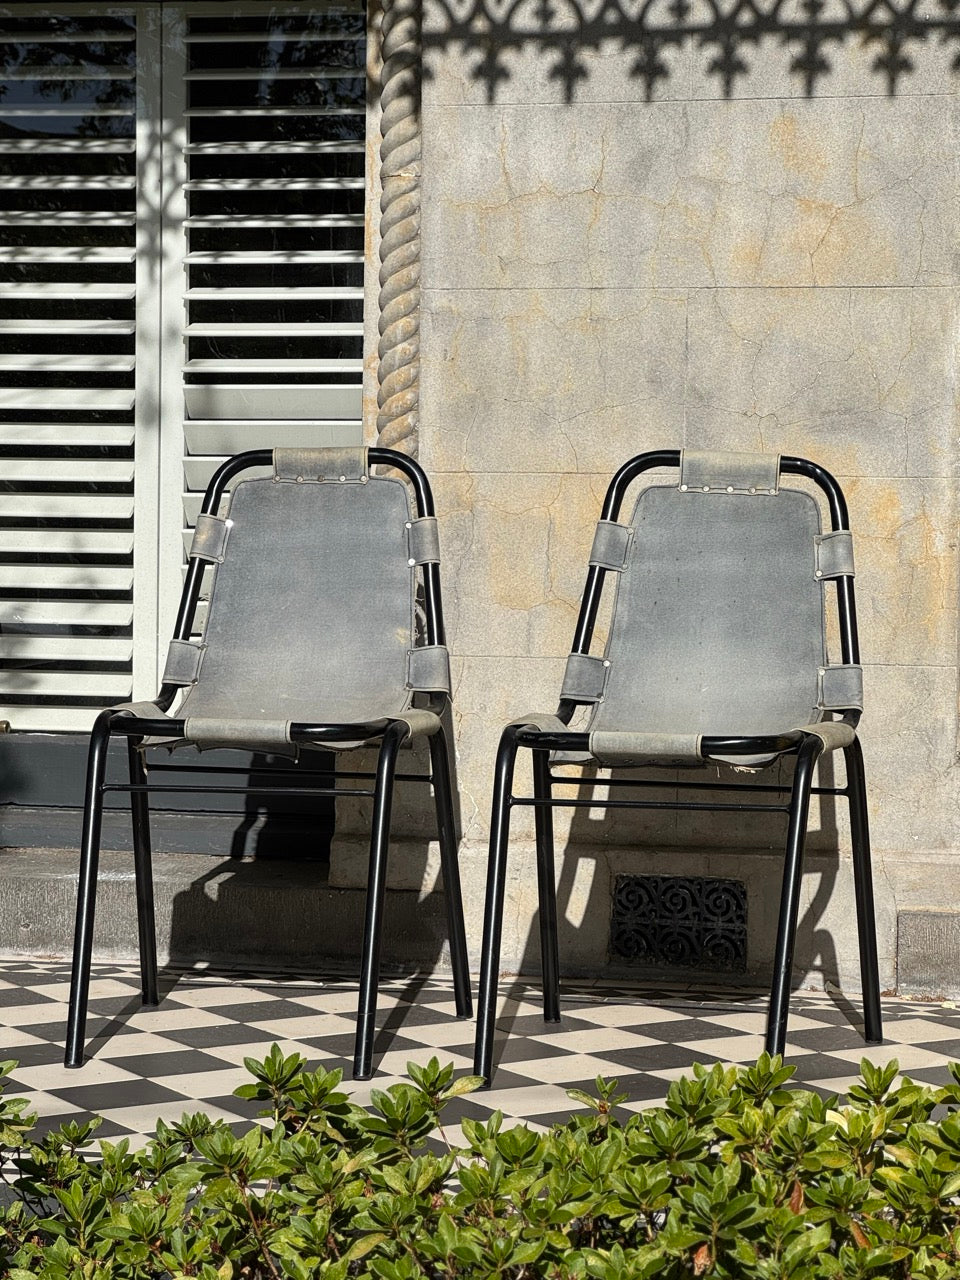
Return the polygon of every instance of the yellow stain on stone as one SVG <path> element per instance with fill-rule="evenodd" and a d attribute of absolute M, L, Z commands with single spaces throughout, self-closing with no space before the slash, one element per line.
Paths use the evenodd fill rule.
<path fill-rule="evenodd" d="M 753 278 L 759 269 L 764 247 L 763 242 L 759 237 L 751 236 L 735 243 L 731 251 L 730 257 L 732 266 L 746 272 Z"/>
<path fill-rule="evenodd" d="M 782 113 L 770 126 L 769 135 L 773 150 L 788 171 L 807 178 L 816 183 L 822 182 L 828 168 L 828 163 L 813 133 L 802 128 L 796 116 L 789 113 Z"/>
<path fill-rule="evenodd" d="M 367 199 L 365 203 L 364 234 L 365 242 L 365 259 L 371 262 L 378 249 L 379 235 L 379 201 Z M 365 168 L 368 184 L 378 177 L 380 136 L 373 130 L 368 130 L 365 147 Z"/>
<path fill-rule="evenodd" d="M 943 631 L 946 610 L 952 613 L 955 607 L 955 556 L 946 552 L 944 531 L 922 497 L 905 512 L 902 495 L 893 488 L 882 486 L 868 499 L 864 521 L 858 521 L 858 541 L 870 540 L 875 559 L 873 567 L 888 605 L 897 604 L 890 617 L 901 618 L 914 631 L 920 630 L 934 643 Z"/>
<path fill-rule="evenodd" d="M 922 502 L 915 516 L 917 553 L 913 559 L 917 570 L 915 588 L 920 598 L 915 600 L 912 611 L 916 622 L 923 627 L 932 640 L 941 630 L 945 609 L 955 610 L 954 558 L 943 553 L 943 534 Z"/>
<path fill-rule="evenodd" d="M 819 285 L 828 285 L 854 283 L 858 285 L 877 285 L 895 283 L 899 277 L 898 258 L 892 246 L 862 207 L 848 206 L 837 209 L 813 255 L 815 282 Z"/>
<path fill-rule="evenodd" d="M 865 527 L 870 530 L 872 536 L 886 544 L 898 535 L 904 524 L 903 506 L 900 494 L 892 488 L 882 487 L 870 498 L 868 506 L 868 517 Z"/>

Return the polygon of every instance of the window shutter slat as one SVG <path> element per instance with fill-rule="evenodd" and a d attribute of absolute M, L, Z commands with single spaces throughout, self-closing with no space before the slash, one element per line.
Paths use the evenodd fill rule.
<path fill-rule="evenodd" d="M 105 567 L 101 565 L 64 565 L 32 564 L 30 575 L 31 587 L 39 591 L 58 589 L 67 590 L 129 591 L 132 583 L 132 567 Z M 0 563 L 0 590 L 15 589 L 22 587 L 23 571 L 21 565 L 9 565 Z"/>
<path fill-rule="evenodd" d="M 4 540 L 6 549 L 18 552 L 50 555 L 62 553 L 77 555 L 108 555 L 118 557 L 130 556 L 133 544 L 132 532 L 77 529 L 71 528 L 59 530 L 48 529 L 36 530 L 24 529 L 7 531 Z"/>
<path fill-rule="evenodd" d="M 34 600 L 0 599 L 0 624 L 10 628 L 31 626 L 128 627 L 132 624 L 132 604 L 89 600 Z M 31 673 L 34 688 L 41 688 L 47 672 Z"/>
<path fill-rule="evenodd" d="M 106 424 L 81 422 L 68 425 L 59 423 L 36 423 L 7 421 L 3 426 L 3 438 L 13 446 L 22 447 L 30 445 L 83 446 L 89 442 L 94 431 L 100 447 L 128 447 L 133 445 L 134 433 L 132 423 Z"/>
<path fill-rule="evenodd" d="M 198 454 L 205 451 L 211 458 L 223 460 L 236 453 L 260 447 L 266 425 L 257 420 L 225 420 L 202 420 L 187 422 L 185 432 L 188 453 Z M 300 421 L 284 421 L 275 419 L 266 424 L 273 447 L 288 448 L 310 448 L 320 436 L 330 446 L 347 447 L 356 443 L 355 425 L 350 421 L 308 419 Z"/>
<path fill-rule="evenodd" d="M 67 521 L 78 520 L 95 527 L 104 520 L 133 522 L 133 495 L 114 496 L 101 494 L 48 494 L 33 492 L 20 494 L 0 492 L 0 519 L 29 521 L 37 519 Z M 16 531 L 3 529 L 0 533 L 0 550 L 5 549 L 7 532 L 12 535 Z M 29 572 L 25 571 L 24 580 L 29 581 Z"/>
<path fill-rule="evenodd" d="M 7 458 L 3 464 L 3 477 L 5 481 L 16 482 L 29 481 L 39 483 L 102 483 L 127 484 L 133 480 L 133 459 L 126 459 L 117 461 L 38 457 L 33 459 Z"/>
<path fill-rule="evenodd" d="M 5 388 L 0 385 L 0 411 L 35 411 L 39 413 L 55 413 L 68 414 L 72 411 L 111 413 L 124 413 L 132 410 L 134 401 L 133 393 L 124 388 L 119 389 L 82 387 Z M 100 444 L 94 433 L 89 443 L 93 446 Z"/>
<path fill-rule="evenodd" d="M 129 637 L 107 639 L 100 637 L 90 638 L 54 635 L 42 637 L 15 635 L 9 639 L 12 655 L 21 661 L 27 659 L 62 663 L 92 660 L 103 662 L 123 663 L 131 661 L 132 643 Z"/>

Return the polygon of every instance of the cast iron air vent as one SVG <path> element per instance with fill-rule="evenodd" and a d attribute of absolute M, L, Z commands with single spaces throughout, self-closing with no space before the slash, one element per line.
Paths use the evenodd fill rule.
<path fill-rule="evenodd" d="M 611 952 L 614 957 L 656 967 L 678 967 L 742 972 L 746 966 L 747 897 L 745 884 L 735 880 L 700 877 L 640 876 L 623 875 L 616 878 L 611 923 Z"/>

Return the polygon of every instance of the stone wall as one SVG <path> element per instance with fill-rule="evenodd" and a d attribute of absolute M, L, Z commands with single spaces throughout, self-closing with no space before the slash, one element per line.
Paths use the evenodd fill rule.
<path fill-rule="evenodd" d="M 424 32 L 421 458 L 435 481 L 442 530 L 464 832 L 463 865 L 471 948 L 479 945 L 492 768 L 500 727 L 519 712 L 554 708 L 599 504 L 609 473 L 630 454 L 654 447 L 770 449 L 814 457 L 842 480 L 858 547 L 858 589 L 867 707 L 862 727 L 875 853 L 883 987 L 897 985 L 897 912 L 959 909 L 957 790 L 956 362 L 959 204 L 956 24 L 933 15 L 919 34 L 885 9 L 871 32 L 842 12 L 799 6 L 764 24 L 749 6 L 724 23 L 704 5 L 643 8 L 461 4 L 426 0 Z M 567 971 L 606 969 L 612 878 L 621 871 L 732 876 L 748 883 L 750 974 L 765 974 L 772 950 L 780 867 L 781 822 L 672 815 L 651 823 L 585 810 L 558 832 L 562 964 Z M 814 815 L 797 965 L 811 979 L 858 987 L 851 873 L 843 807 L 827 800 Z M 505 968 L 537 967 L 531 823 L 518 812 L 502 952 Z M 960 990 L 960 972 L 931 982 Z M 901 989 L 921 982 L 912 971 L 899 973 Z M 937 957 L 911 960 L 917 974 Z"/>

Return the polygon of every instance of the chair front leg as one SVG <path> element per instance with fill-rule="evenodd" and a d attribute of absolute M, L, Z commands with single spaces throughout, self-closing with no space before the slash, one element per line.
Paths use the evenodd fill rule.
<path fill-rule="evenodd" d="M 144 1006 L 155 1006 L 159 1003 L 157 973 L 156 938 L 148 795 L 142 791 L 132 791 L 131 806 L 142 999 Z M 132 786 L 145 786 L 148 779 L 139 747 L 140 739 L 128 738 L 127 743 L 130 782 Z"/>
<path fill-rule="evenodd" d="M 559 991 L 559 951 L 553 819 L 553 812 L 548 802 L 535 805 L 535 814 L 539 915 L 544 1021 L 560 1022 Z M 552 796 L 548 750 L 534 750 L 533 755 L 534 796 L 536 801 L 551 802 Z"/>
<path fill-rule="evenodd" d="M 440 730 L 429 738 L 433 783 L 437 816 L 439 843 L 448 929 L 448 936 L 457 1015 L 462 1018 L 472 1018 L 472 999 L 470 987 L 469 964 L 464 923 L 455 820 L 446 735 L 442 726 Z"/>
<path fill-rule="evenodd" d="M 368 1079 L 372 1073 L 372 1061 L 378 989 L 383 912 L 394 781 L 398 751 L 408 732 L 406 725 L 395 721 L 385 731 L 381 744 L 375 784 L 361 968 L 359 1004 L 353 1068 L 354 1079 Z"/>
<path fill-rule="evenodd" d="M 857 738 L 844 751 L 849 805 L 860 962 L 864 1010 L 864 1038 L 868 1044 L 882 1044 L 882 1018 L 869 828 L 862 749 Z"/>
<path fill-rule="evenodd" d="M 487 874 L 475 1049 L 474 1072 L 489 1085 L 491 1079 L 503 910 L 513 777 L 518 744 L 516 726 L 507 726 L 502 735 L 496 761 Z"/>
<path fill-rule="evenodd" d="M 90 977 L 103 806 L 103 786 L 110 735 L 112 712 L 106 709 L 97 717 L 92 732 L 88 751 L 78 885 L 78 894 L 64 1064 L 69 1068 L 78 1068 L 83 1064 L 85 1032 Z"/>
<path fill-rule="evenodd" d="M 822 741 L 814 735 L 806 735 L 797 755 L 789 815 L 773 979 L 767 1025 L 766 1049 L 769 1054 L 784 1054 L 789 1000 L 803 863 L 803 856 L 814 767 L 822 749 Z"/>

